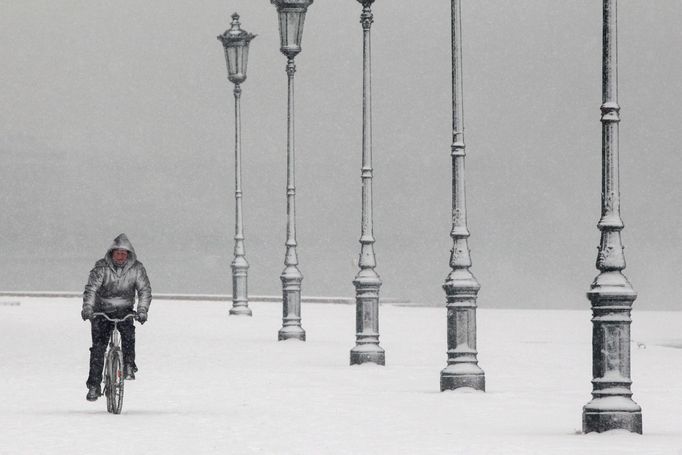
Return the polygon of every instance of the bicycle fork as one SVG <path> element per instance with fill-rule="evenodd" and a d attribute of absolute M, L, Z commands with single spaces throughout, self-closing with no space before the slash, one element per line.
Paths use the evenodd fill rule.
<path fill-rule="evenodd" d="M 120 333 L 118 330 L 117 326 L 115 326 L 112 333 L 106 358 L 105 367 L 105 371 L 103 377 L 105 380 L 105 389 L 110 385 L 107 379 L 111 378 L 112 364 L 117 357 L 122 368 L 116 369 L 116 372 L 118 381 L 122 379 L 123 371 L 122 367 L 123 363 L 123 359 L 121 345 Z"/>

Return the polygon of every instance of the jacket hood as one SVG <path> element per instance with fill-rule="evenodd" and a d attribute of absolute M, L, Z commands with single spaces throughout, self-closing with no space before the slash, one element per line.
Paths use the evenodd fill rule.
<path fill-rule="evenodd" d="M 110 267 L 114 268 L 114 264 L 112 258 L 112 254 L 113 250 L 118 249 L 123 249 L 128 251 L 128 259 L 125 267 L 123 268 L 127 269 L 135 263 L 137 259 L 135 251 L 132 244 L 124 233 L 122 233 L 114 239 L 112 244 L 106 252 L 105 259 Z"/>

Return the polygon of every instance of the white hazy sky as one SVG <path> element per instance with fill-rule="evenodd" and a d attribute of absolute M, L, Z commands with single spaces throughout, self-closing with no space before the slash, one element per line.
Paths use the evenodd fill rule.
<path fill-rule="evenodd" d="M 251 294 L 279 294 L 284 255 L 286 91 L 285 59 L 280 53 L 275 8 L 266 0 L 120 2 L 0 0 L 0 252 L 0 290 L 80 290 L 92 265 L 119 232 L 127 233 L 147 267 L 155 292 L 230 293 L 233 225 L 233 99 L 218 35 L 228 28 L 231 13 L 239 11 L 244 28 L 255 34 L 243 96 L 244 211 Z M 481 307 L 589 308 L 585 293 L 594 277 L 600 206 L 601 1 L 465 0 L 463 6 L 464 86 L 467 198 L 474 273 L 482 284 L 479 300 Z M 449 270 L 451 101 L 449 1 L 377 0 L 373 27 L 374 185 L 376 251 L 383 296 L 434 304 L 445 302 L 441 285 Z M 675 0 L 619 2 L 621 192 L 628 277 L 640 295 L 635 305 L 641 308 L 677 308 L 682 294 L 682 258 L 678 252 L 682 229 L 679 176 L 682 167 L 679 101 L 682 97 L 682 3 Z M 300 268 L 304 275 L 303 295 L 353 295 L 360 233 L 361 49 L 360 4 L 351 0 L 316 0 L 308 12 L 296 77 L 297 216 Z"/>

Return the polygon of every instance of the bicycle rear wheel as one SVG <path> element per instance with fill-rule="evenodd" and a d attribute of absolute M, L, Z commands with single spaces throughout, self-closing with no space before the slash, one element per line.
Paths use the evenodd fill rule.
<path fill-rule="evenodd" d="M 123 360 L 122 353 L 120 349 L 117 348 L 112 350 L 110 358 L 109 367 L 107 378 L 106 397 L 107 395 L 107 408 L 109 412 L 119 415 L 122 409 L 124 390 L 124 383 Z"/>

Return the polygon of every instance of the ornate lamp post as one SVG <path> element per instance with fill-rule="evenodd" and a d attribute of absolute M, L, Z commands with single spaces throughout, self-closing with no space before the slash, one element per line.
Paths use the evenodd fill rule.
<path fill-rule="evenodd" d="M 271 4 L 277 6 L 281 44 L 280 50 L 287 58 L 286 72 L 288 76 L 287 176 L 287 232 L 285 266 L 281 276 L 283 287 L 283 326 L 278 333 L 278 340 L 297 339 L 305 341 L 305 332 L 301 324 L 301 283 L 303 276 L 298 268 L 298 259 L 296 251 L 295 218 L 295 169 L 294 126 L 294 76 L 296 69 L 294 58 L 301 50 L 301 41 L 305 16 L 308 7 L 312 4 L 313 0 L 271 0 Z"/>
<path fill-rule="evenodd" d="M 469 269 L 471 265 L 470 253 L 467 240 L 470 235 L 467 226 L 465 196 L 464 166 L 465 162 L 465 146 L 463 138 L 463 106 L 461 31 L 461 7 L 460 0 L 451 0 L 452 40 L 453 124 L 453 142 L 451 146 L 452 166 L 452 231 L 453 247 L 451 251 L 450 264 L 452 270 L 447 277 L 443 286 L 446 293 L 447 307 L 447 365 L 440 373 L 440 391 L 468 387 L 485 391 L 485 378 L 483 370 L 478 366 L 476 343 L 476 300 L 480 285 Z"/>
<path fill-rule="evenodd" d="M 241 128 L 240 107 L 241 85 L 246 79 L 246 73 L 248 58 L 249 43 L 256 36 L 240 29 L 239 15 L 235 12 L 232 16 L 231 28 L 216 38 L 223 43 L 228 73 L 228 78 L 234 85 L 235 109 L 235 236 L 234 259 L 231 264 L 232 272 L 233 291 L 232 295 L 233 305 L 229 312 L 230 315 L 242 315 L 251 316 L 253 311 L 248 307 L 247 274 L 249 266 L 245 256 L 242 210 L 241 165 Z"/>
<path fill-rule="evenodd" d="M 620 213 L 618 134 L 619 130 L 619 106 L 617 100 L 617 0 L 603 0 L 603 43 L 601 119 L 602 125 L 602 182 L 601 217 L 598 223 L 601 239 L 596 265 L 600 273 L 595 279 L 587 295 L 591 302 L 593 314 L 592 354 L 593 358 L 593 399 L 583 407 L 583 432 L 601 432 L 614 429 L 623 429 L 642 434 L 642 422 L 641 407 L 632 400 L 630 372 L 630 341 L 631 307 L 637 295 L 622 272 L 626 265 L 620 233 L 624 226 Z"/>
<path fill-rule="evenodd" d="M 356 289 L 356 346 L 350 350 L 350 364 L 375 363 L 379 365 L 385 365 L 385 351 L 379 344 L 378 314 L 379 310 L 379 292 L 382 281 L 374 269 L 376 265 L 374 249 L 372 202 L 372 179 L 373 175 L 372 162 L 371 96 L 371 52 L 370 29 L 374 18 L 370 7 L 375 0 L 358 0 L 363 6 L 360 22 L 363 29 L 363 108 L 362 167 L 361 171 L 362 185 L 362 212 L 359 265 L 360 269 L 353 282 Z"/>

